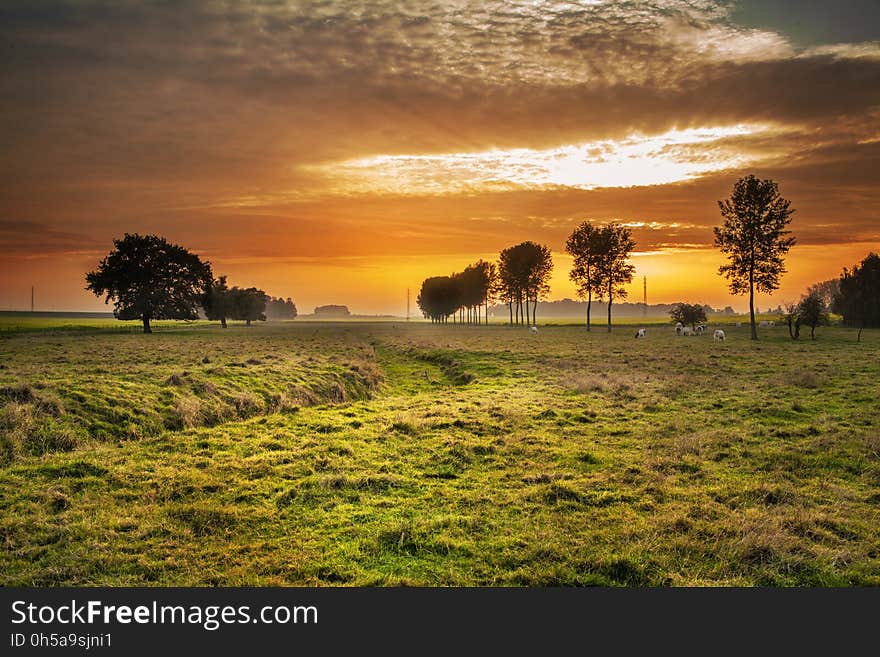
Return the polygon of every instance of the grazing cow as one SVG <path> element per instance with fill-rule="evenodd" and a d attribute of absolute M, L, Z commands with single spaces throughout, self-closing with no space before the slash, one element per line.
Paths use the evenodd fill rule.
<path fill-rule="evenodd" d="M 697 325 L 695 329 L 696 334 L 699 335 L 703 334 L 706 330 L 706 329 L 705 325 Z"/>
<path fill-rule="evenodd" d="M 634 336 L 636 338 L 642 338 L 646 337 L 646 330 L 645 328 L 641 328 L 636 331 L 636 332 Z"/>
<path fill-rule="evenodd" d="M 759 323 L 759 327 L 765 328 L 770 326 L 771 325 L 769 321 L 765 320 L 761 320 Z"/>
<path fill-rule="evenodd" d="M 694 335 L 694 333 L 691 327 L 689 326 L 683 326 L 680 334 L 684 336 L 690 336 Z"/>
<path fill-rule="evenodd" d="M 532 326 L 528 328 L 531 334 L 537 334 L 538 332 L 538 330 L 536 326 Z"/>
<path fill-rule="evenodd" d="M 683 328 L 683 324 L 680 322 L 676 322 L 675 329 L 676 336 L 677 335 L 681 335 L 682 333 Z"/>
<path fill-rule="evenodd" d="M 716 329 L 713 334 L 713 340 L 718 341 L 724 341 L 725 339 L 725 333 L 724 331 L 720 329 Z"/>

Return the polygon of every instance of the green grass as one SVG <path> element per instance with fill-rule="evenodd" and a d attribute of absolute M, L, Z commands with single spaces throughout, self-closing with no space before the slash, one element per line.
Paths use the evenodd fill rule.
<path fill-rule="evenodd" d="M 717 344 L 709 337 L 677 338 L 669 326 L 649 328 L 647 340 L 633 340 L 631 326 L 588 333 L 579 326 L 542 326 L 537 336 L 520 328 L 389 323 L 288 323 L 222 330 L 208 325 L 169 327 L 153 335 L 57 331 L 50 325 L 0 338 L 0 585 L 717 585 L 824 586 L 880 584 L 880 334 L 836 328 L 820 328 L 817 341 L 790 342 L 783 327 L 762 331 L 762 341 L 748 341 L 748 327 L 724 326 L 729 340 Z"/>

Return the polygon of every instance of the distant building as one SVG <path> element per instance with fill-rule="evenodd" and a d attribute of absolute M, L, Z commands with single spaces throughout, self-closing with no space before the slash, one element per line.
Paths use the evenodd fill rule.
<path fill-rule="evenodd" d="M 314 316 L 325 317 L 349 317 L 351 314 L 346 305 L 334 305 L 325 305 L 314 308 Z"/>

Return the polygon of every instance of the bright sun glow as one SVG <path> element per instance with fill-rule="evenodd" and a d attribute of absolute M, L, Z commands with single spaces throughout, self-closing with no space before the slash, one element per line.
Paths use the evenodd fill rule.
<path fill-rule="evenodd" d="M 623 139 L 597 141 L 542 150 L 518 149 L 432 155 L 386 155 L 321 165 L 312 169 L 330 178 L 335 191 L 346 193 L 436 194 L 478 191 L 494 188 L 534 188 L 559 186 L 586 189 L 667 184 L 692 179 L 708 173 L 740 167 L 758 158 L 743 147 L 740 138 L 766 132 L 768 127 L 755 125 L 733 126 L 676 130 L 653 136 L 632 135 Z"/>

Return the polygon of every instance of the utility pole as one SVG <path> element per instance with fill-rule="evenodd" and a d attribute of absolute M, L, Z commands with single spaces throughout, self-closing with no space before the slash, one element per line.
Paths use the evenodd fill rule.
<path fill-rule="evenodd" d="M 406 321 L 410 321 L 410 290 L 411 289 L 407 288 L 407 293 L 406 314 Z"/>
<path fill-rule="evenodd" d="M 643 316 L 647 316 L 647 310 L 648 306 L 647 301 L 647 279 L 645 274 L 643 277 L 643 305 L 644 303 L 643 312 Z"/>

